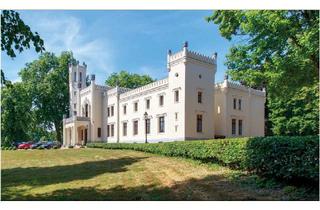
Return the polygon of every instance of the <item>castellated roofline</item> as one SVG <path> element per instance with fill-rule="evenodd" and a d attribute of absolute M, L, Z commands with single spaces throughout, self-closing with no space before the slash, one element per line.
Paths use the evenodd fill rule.
<path fill-rule="evenodd" d="M 206 63 L 207 64 L 216 65 L 217 63 L 217 53 L 214 53 L 211 57 L 188 49 L 188 44 L 186 41 L 181 51 L 174 53 L 173 54 L 171 50 L 168 50 L 167 60 L 169 68 L 170 64 L 178 61 L 182 59 L 191 59 Z"/>
<path fill-rule="evenodd" d="M 262 90 L 253 89 L 253 88 L 242 85 L 235 82 L 230 81 L 225 79 L 223 82 L 216 83 L 215 85 L 215 89 L 219 89 L 230 88 L 236 89 L 251 93 L 252 94 L 265 97 L 266 95 L 266 94 L 265 90 L 260 91 Z"/>

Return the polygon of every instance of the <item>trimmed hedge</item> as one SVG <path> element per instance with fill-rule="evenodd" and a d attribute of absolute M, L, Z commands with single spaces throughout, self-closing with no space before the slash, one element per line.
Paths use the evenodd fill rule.
<path fill-rule="evenodd" d="M 173 156 L 190 158 L 203 161 L 215 162 L 227 166 L 234 168 L 251 171 L 264 176 L 290 181 L 295 180 L 305 180 L 318 182 L 319 178 L 319 140 L 318 136 L 293 137 L 276 136 L 274 137 L 240 138 L 210 140 L 177 142 L 141 144 L 135 143 L 88 143 L 87 146 L 93 148 L 116 149 L 127 149 L 152 153 L 168 156 Z"/>

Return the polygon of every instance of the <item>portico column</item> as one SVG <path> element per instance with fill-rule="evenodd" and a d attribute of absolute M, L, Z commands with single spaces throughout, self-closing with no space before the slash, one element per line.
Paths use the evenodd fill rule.
<path fill-rule="evenodd" d="M 73 130 L 73 145 L 75 145 L 77 141 L 77 132 L 76 125 L 74 125 Z"/>

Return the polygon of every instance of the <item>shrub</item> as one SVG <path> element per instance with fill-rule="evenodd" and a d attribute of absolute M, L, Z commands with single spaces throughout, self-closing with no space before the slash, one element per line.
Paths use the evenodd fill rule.
<path fill-rule="evenodd" d="M 198 160 L 214 162 L 234 168 L 248 170 L 263 176 L 280 179 L 288 181 L 297 180 L 306 180 L 314 182 L 318 182 L 319 178 L 319 143 L 318 136 L 290 137 L 274 136 L 276 137 L 240 138 L 209 140 L 176 142 L 172 142 L 157 144 L 115 143 L 90 143 L 86 146 L 93 148 L 118 149 L 127 149 L 152 153 L 168 156 L 173 156 L 190 158 Z"/>
<path fill-rule="evenodd" d="M 318 136 L 291 137 L 279 136 L 273 136 L 275 137 L 253 138 L 247 143 L 247 169 L 256 172 L 256 173 L 264 176 L 287 180 L 301 180 L 319 181 L 319 140 Z"/>

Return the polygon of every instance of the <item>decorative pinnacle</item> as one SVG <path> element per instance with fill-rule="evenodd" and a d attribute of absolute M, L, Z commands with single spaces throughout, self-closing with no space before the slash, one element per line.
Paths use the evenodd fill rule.
<path fill-rule="evenodd" d="M 188 48 L 188 41 L 185 41 L 184 44 L 183 48 L 184 46 L 184 48 Z"/>
<path fill-rule="evenodd" d="M 172 52 L 169 48 L 168 53 L 170 56 L 172 53 Z"/>
<path fill-rule="evenodd" d="M 224 80 L 228 80 L 228 75 L 226 73 L 224 76 Z"/>

